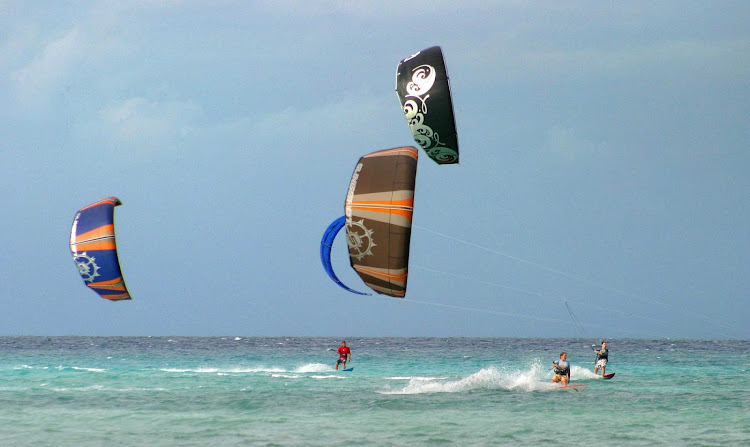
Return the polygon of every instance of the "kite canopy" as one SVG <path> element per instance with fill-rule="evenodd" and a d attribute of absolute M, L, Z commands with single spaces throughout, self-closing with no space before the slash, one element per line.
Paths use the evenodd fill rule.
<path fill-rule="evenodd" d="M 398 64 L 396 78 L 396 91 L 409 127 L 414 139 L 427 153 L 429 157 L 439 164 L 455 164 L 459 162 L 459 153 L 456 128 L 449 81 L 441 47 L 435 46 L 421 51 L 403 60 Z"/>
<path fill-rule="evenodd" d="M 345 216 L 342 216 L 330 224 L 326 230 L 321 241 L 320 250 L 321 261 L 329 277 L 341 287 L 350 292 L 361 295 L 371 295 L 371 294 L 360 292 L 350 288 L 341 282 L 333 270 L 331 259 L 331 254 L 333 242 L 340 229 L 345 225 Z"/>
<path fill-rule="evenodd" d="M 131 297 L 126 288 L 119 263 L 115 238 L 114 225 L 114 207 L 121 205 L 120 200 L 115 197 L 110 197 L 87 206 L 79 210 L 76 214 L 72 225 L 70 239 L 70 249 L 75 264 L 85 284 L 103 298 L 110 300 L 130 300 Z"/>
<path fill-rule="evenodd" d="M 351 179 L 345 205 L 346 231 L 351 265 L 368 287 L 379 293 L 396 297 L 405 297 L 408 273 L 408 264 L 418 152 L 415 147 L 400 147 L 371 153 L 359 159 Z"/>

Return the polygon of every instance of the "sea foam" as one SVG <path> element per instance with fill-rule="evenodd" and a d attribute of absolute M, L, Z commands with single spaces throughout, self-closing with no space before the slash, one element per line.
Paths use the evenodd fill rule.
<path fill-rule="evenodd" d="M 328 372 L 335 370 L 332 366 L 320 363 L 309 363 L 295 369 L 294 372 L 299 373 L 307 373 Z"/>
<path fill-rule="evenodd" d="M 512 371 L 500 370 L 494 367 L 484 368 L 459 380 L 442 380 L 435 378 L 424 378 L 416 377 L 410 378 L 408 383 L 402 389 L 390 389 L 380 392 L 384 394 L 415 394 L 438 393 L 454 393 L 485 389 L 494 390 L 506 390 L 529 391 L 548 389 L 551 385 L 543 376 L 540 365 L 534 365 L 530 369 L 522 371 L 518 370 Z"/>

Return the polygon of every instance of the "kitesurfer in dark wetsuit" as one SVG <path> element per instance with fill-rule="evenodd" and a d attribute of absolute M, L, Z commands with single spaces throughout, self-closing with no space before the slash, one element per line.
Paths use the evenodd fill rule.
<path fill-rule="evenodd" d="M 563 386 L 567 386 L 570 380 L 570 365 L 567 361 L 567 353 L 563 351 L 560 355 L 560 360 L 553 362 L 553 365 L 555 374 L 552 379 L 552 382 L 561 382 Z"/>
<path fill-rule="evenodd" d="M 601 345 L 601 349 L 595 351 L 597 355 L 596 364 L 595 363 L 594 374 L 596 374 L 601 367 L 601 376 L 604 377 L 605 375 L 605 369 L 608 362 L 608 355 L 607 342 L 602 340 Z"/>
<path fill-rule="evenodd" d="M 343 364 L 343 369 L 346 369 L 346 364 L 351 358 L 351 353 L 350 348 L 346 346 L 346 341 L 342 341 L 340 346 L 337 351 L 339 355 L 339 357 L 336 363 L 335 368 L 337 371 L 339 368 L 339 364 Z"/>

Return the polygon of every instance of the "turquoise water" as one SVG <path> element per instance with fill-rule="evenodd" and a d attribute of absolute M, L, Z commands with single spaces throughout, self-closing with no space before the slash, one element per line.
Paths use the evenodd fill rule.
<path fill-rule="evenodd" d="M 435 338 L 350 338 L 353 372 L 332 371 L 340 340 L 331 338 L 303 338 L 75 337 L 0 337 L 0 445 L 17 446 L 228 446 L 477 445 L 581 445 L 585 444 L 636 445 L 750 445 L 750 341 L 648 340 L 609 340 L 610 362 L 606 371 L 617 373 L 613 380 L 603 380 L 592 374 L 594 355 L 589 346 L 598 340 Z M 588 384 L 582 393 L 550 392 L 551 363 L 563 349 L 569 353 L 573 384 Z"/>

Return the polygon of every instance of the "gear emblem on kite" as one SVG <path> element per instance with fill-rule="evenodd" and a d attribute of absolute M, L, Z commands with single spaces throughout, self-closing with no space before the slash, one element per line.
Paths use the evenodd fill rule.
<path fill-rule="evenodd" d="M 100 276 L 98 272 L 100 268 L 95 262 L 95 258 L 88 256 L 86 252 L 79 253 L 77 251 L 74 255 L 74 261 L 82 278 L 86 282 L 92 282 L 96 276 Z"/>
<path fill-rule="evenodd" d="M 347 226 L 347 244 L 349 248 L 350 256 L 357 259 L 359 261 L 364 257 L 368 255 L 373 255 L 372 250 L 373 247 L 377 246 L 372 238 L 373 230 L 367 229 L 364 225 L 364 218 L 359 221 L 351 221 Z"/>

